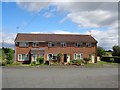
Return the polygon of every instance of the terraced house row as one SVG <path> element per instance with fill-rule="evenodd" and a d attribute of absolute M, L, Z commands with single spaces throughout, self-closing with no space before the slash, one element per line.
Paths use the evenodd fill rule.
<path fill-rule="evenodd" d="M 20 62 L 24 62 L 29 63 L 32 61 L 36 61 L 37 57 L 39 56 L 43 56 L 44 58 L 44 62 L 51 60 L 56 60 L 57 58 L 57 54 L 61 53 L 63 55 L 64 59 L 62 62 L 65 63 L 69 62 L 70 60 L 74 60 L 86 58 L 91 58 L 93 63 L 97 61 L 96 60 L 97 56 L 96 57 L 97 41 L 90 35 L 83 35 L 75 34 L 77 35 L 71 34 L 36 34 L 22 33 L 18 33 L 15 39 L 15 55 L 16 61 Z"/>

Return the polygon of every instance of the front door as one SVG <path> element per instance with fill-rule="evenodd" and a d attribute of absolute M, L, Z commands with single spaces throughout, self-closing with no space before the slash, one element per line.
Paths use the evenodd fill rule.
<path fill-rule="evenodd" d="M 67 54 L 64 54 L 64 62 L 67 62 Z"/>

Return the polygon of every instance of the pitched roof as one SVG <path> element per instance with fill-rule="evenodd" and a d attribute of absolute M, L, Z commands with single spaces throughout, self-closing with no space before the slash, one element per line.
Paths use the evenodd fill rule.
<path fill-rule="evenodd" d="M 22 33 L 18 33 L 15 39 L 15 42 L 35 42 L 39 41 L 38 42 L 42 41 L 49 42 L 51 41 L 56 42 L 63 42 L 61 41 L 70 42 L 93 42 L 97 43 L 97 42 L 91 35 L 87 35 L 73 34 L 34 34 Z"/>

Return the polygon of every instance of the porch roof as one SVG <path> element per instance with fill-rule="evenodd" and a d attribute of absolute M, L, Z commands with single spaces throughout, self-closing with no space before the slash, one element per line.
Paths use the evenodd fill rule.
<path fill-rule="evenodd" d="M 31 48 L 31 54 L 41 54 L 42 53 L 43 54 L 45 49 L 43 48 Z"/>

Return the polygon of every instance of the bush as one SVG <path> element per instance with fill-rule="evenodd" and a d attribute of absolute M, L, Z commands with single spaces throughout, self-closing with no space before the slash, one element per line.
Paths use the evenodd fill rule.
<path fill-rule="evenodd" d="M 112 56 L 114 57 L 102 57 L 101 61 L 111 62 L 116 63 L 120 63 L 120 57 L 116 56 Z"/>
<path fill-rule="evenodd" d="M 85 65 L 86 64 L 92 59 L 88 58 L 84 58 L 83 60 L 85 61 Z"/>
<path fill-rule="evenodd" d="M 38 64 L 43 64 L 44 62 L 44 57 L 40 56 L 42 57 L 38 57 L 37 60 Z"/>
<path fill-rule="evenodd" d="M 2 66 L 6 66 L 7 65 L 6 61 L 3 61 L 2 64 Z"/>
<path fill-rule="evenodd" d="M 36 65 L 36 62 L 35 61 L 31 61 L 30 65 L 32 66 Z"/>
<path fill-rule="evenodd" d="M 46 61 L 45 64 L 48 65 L 49 65 L 49 61 Z"/>
<path fill-rule="evenodd" d="M 120 57 L 116 56 L 114 56 L 114 63 L 120 63 Z"/>
<path fill-rule="evenodd" d="M 13 64 L 13 61 L 11 60 L 6 60 L 6 63 L 9 64 Z"/>
<path fill-rule="evenodd" d="M 114 58 L 110 58 L 110 62 L 114 62 Z"/>
<path fill-rule="evenodd" d="M 80 59 L 76 59 L 78 60 L 71 60 L 69 64 L 76 65 L 81 65 L 81 63 L 82 63 Z"/>

